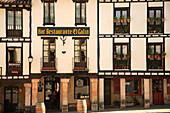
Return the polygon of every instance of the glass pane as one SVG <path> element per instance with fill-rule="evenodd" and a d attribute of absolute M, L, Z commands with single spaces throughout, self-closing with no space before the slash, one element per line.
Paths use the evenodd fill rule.
<path fill-rule="evenodd" d="M 81 46 L 81 50 L 86 50 L 86 46 Z"/>
<path fill-rule="evenodd" d="M 80 57 L 75 57 L 75 62 L 80 62 Z"/>
<path fill-rule="evenodd" d="M 122 11 L 122 17 L 123 15 L 125 20 L 127 17 L 127 11 Z"/>
<path fill-rule="evenodd" d="M 85 3 L 81 3 L 82 5 L 81 9 L 82 7 L 81 12 L 81 16 L 82 22 L 80 23 L 85 23 L 85 19 L 87 19 L 85 17 L 86 13 L 85 15 L 86 11 L 86 4 Z"/>
<path fill-rule="evenodd" d="M 21 30 L 22 29 L 21 26 L 21 11 L 15 11 L 15 29 L 17 30 Z"/>
<path fill-rule="evenodd" d="M 47 45 L 48 45 L 49 41 L 50 40 L 44 39 L 44 44 Z"/>
<path fill-rule="evenodd" d="M 154 10 L 149 10 L 149 17 L 152 18 L 154 17 Z"/>
<path fill-rule="evenodd" d="M 50 3 L 44 3 L 45 7 L 45 23 L 49 23 L 49 5 L 48 4 Z"/>
<path fill-rule="evenodd" d="M 86 45 L 86 40 L 81 40 L 81 45 Z"/>
<path fill-rule="evenodd" d="M 121 12 L 120 11 L 116 11 L 116 15 L 117 19 L 120 19 Z M 120 25 L 120 22 L 118 21 L 116 21 L 116 25 Z"/>
<path fill-rule="evenodd" d="M 156 18 L 162 19 L 161 18 L 161 10 L 156 10 Z M 162 24 L 161 23 L 161 20 L 157 20 L 156 23 L 158 25 Z"/>
<path fill-rule="evenodd" d="M 160 45 L 156 45 L 156 52 L 157 54 L 161 54 L 161 46 Z"/>
<path fill-rule="evenodd" d="M 75 46 L 75 50 L 80 50 L 80 46 Z"/>
<path fill-rule="evenodd" d="M 152 45 L 153 46 L 149 46 L 148 54 L 151 55 L 155 54 L 154 53 L 154 46 Z"/>
<path fill-rule="evenodd" d="M 49 46 L 44 46 L 44 49 L 45 51 L 48 50 Z"/>
<path fill-rule="evenodd" d="M 14 59 L 15 63 L 21 63 L 21 48 L 15 48 L 15 55 Z"/>
<path fill-rule="evenodd" d="M 76 3 L 76 23 L 80 23 L 80 3 Z"/>
<path fill-rule="evenodd" d="M 126 80 L 126 93 L 131 94 L 138 94 L 139 92 L 139 80 Z"/>
<path fill-rule="evenodd" d="M 11 103 L 11 94 L 6 94 L 5 97 L 5 102 L 7 103 Z"/>
<path fill-rule="evenodd" d="M 81 57 L 85 57 L 85 51 L 81 51 Z M 83 61 L 84 61 L 84 60 L 83 59 Z"/>
<path fill-rule="evenodd" d="M 123 52 L 121 52 L 125 55 L 127 55 L 127 45 L 123 45 L 122 48 L 123 46 Z"/>
<path fill-rule="evenodd" d="M 49 56 L 48 51 L 44 51 L 44 56 Z"/>
<path fill-rule="evenodd" d="M 75 45 L 80 45 L 80 40 L 75 40 Z"/>
<path fill-rule="evenodd" d="M 121 46 L 120 45 L 116 45 L 116 54 L 121 54 Z"/>
<path fill-rule="evenodd" d="M 17 104 L 18 102 L 17 103 L 18 97 L 17 99 L 18 94 L 13 94 L 13 95 L 12 99 L 13 98 L 12 102 L 13 104 Z"/>
<path fill-rule="evenodd" d="M 44 57 L 44 62 L 48 62 L 48 60 L 49 62 L 48 57 Z"/>
<path fill-rule="evenodd" d="M 50 23 L 54 23 L 54 3 L 50 3 Z"/>
<path fill-rule="evenodd" d="M 6 28 L 10 29 L 14 29 L 14 11 L 8 11 L 8 27 Z"/>
<path fill-rule="evenodd" d="M 80 51 L 75 51 L 75 56 L 80 56 Z"/>

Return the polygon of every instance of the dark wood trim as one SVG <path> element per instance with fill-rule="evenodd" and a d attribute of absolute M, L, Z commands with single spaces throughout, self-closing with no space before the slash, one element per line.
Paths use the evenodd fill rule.
<path fill-rule="evenodd" d="M 72 37 L 72 39 L 89 39 L 89 37 Z"/>
<path fill-rule="evenodd" d="M 58 37 L 41 37 L 41 39 L 58 39 Z"/>

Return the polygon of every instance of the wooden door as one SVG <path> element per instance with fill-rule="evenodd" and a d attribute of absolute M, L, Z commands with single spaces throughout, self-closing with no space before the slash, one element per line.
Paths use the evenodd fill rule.
<path fill-rule="evenodd" d="M 105 79 L 104 82 L 104 104 L 107 105 L 111 105 L 111 79 Z"/>
<path fill-rule="evenodd" d="M 159 79 L 155 79 L 157 80 L 153 80 L 153 103 L 156 104 L 163 104 L 163 80 Z"/>

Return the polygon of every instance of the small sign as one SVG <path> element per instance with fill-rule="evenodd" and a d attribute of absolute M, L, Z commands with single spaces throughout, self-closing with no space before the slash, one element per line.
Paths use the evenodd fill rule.
<path fill-rule="evenodd" d="M 83 86 L 84 81 L 82 79 L 79 79 L 76 81 L 76 85 L 79 86 Z"/>
<path fill-rule="evenodd" d="M 43 88 L 42 90 L 42 86 L 41 82 L 39 82 L 38 91 L 38 92 L 42 92 Z"/>
<path fill-rule="evenodd" d="M 37 35 L 40 36 L 90 36 L 90 28 L 88 27 L 38 27 L 37 30 Z"/>

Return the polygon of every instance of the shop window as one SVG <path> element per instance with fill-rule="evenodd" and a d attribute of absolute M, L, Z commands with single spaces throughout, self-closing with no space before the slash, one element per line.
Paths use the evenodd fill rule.
<path fill-rule="evenodd" d="M 85 70 L 83 69 L 87 68 L 87 40 L 85 39 L 75 39 L 74 44 L 75 44 L 74 47 L 74 68 L 75 70 L 80 69 Z"/>
<path fill-rule="evenodd" d="M 129 64 L 130 62 L 129 63 L 130 57 L 129 45 L 127 44 L 114 44 L 114 69 L 129 69 Z"/>
<path fill-rule="evenodd" d="M 55 24 L 54 19 L 55 21 L 54 10 L 54 2 L 52 1 L 53 2 L 49 1 L 51 2 L 47 1 L 45 2 L 44 3 L 44 25 L 54 25 Z"/>
<path fill-rule="evenodd" d="M 167 79 L 167 94 L 170 94 L 170 79 Z"/>
<path fill-rule="evenodd" d="M 22 10 L 13 10 L 7 9 L 7 36 L 21 37 L 22 35 Z"/>
<path fill-rule="evenodd" d="M 21 48 L 8 48 L 8 56 L 7 54 L 8 58 L 8 63 L 7 61 L 8 66 L 7 71 L 8 69 L 7 74 L 21 74 L 21 57 L 22 51 L 21 53 Z"/>
<path fill-rule="evenodd" d="M 140 84 L 141 86 L 140 82 L 141 83 L 139 79 L 138 80 L 134 79 L 135 80 L 126 80 L 126 84 L 125 82 L 126 88 L 126 94 L 129 95 L 139 95 L 140 93 L 140 86 L 141 88 Z"/>
<path fill-rule="evenodd" d="M 114 19 L 114 32 L 117 33 L 129 33 L 130 23 L 129 25 L 130 21 L 129 8 L 115 8 Z"/>
<path fill-rule="evenodd" d="M 114 78 L 114 94 L 120 94 L 120 79 L 118 78 Z"/>
<path fill-rule="evenodd" d="M 163 44 L 161 43 L 157 43 L 155 44 L 148 44 L 148 69 L 163 69 L 163 66 L 164 62 L 163 64 L 164 61 L 163 60 L 165 56 L 165 54 L 167 53 L 163 52 Z"/>
<path fill-rule="evenodd" d="M 163 8 L 149 8 L 148 13 L 148 20 L 147 18 L 148 24 L 148 33 L 162 33 L 163 31 L 163 24 L 164 20 L 163 15 Z"/>
<path fill-rule="evenodd" d="M 75 25 L 86 25 L 86 2 L 75 2 Z"/>
<path fill-rule="evenodd" d="M 90 81 L 88 77 L 75 77 L 74 80 L 74 98 L 77 99 L 89 99 L 90 97 L 90 93 L 89 95 L 90 89 Z"/>
<path fill-rule="evenodd" d="M 56 68 L 55 67 L 56 63 L 55 52 L 55 46 L 56 48 L 55 43 L 55 39 L 43 39 L 43 70 L 47 69 L 48 70 L 52 70 L 50 69 L 55 70 Z"/>

